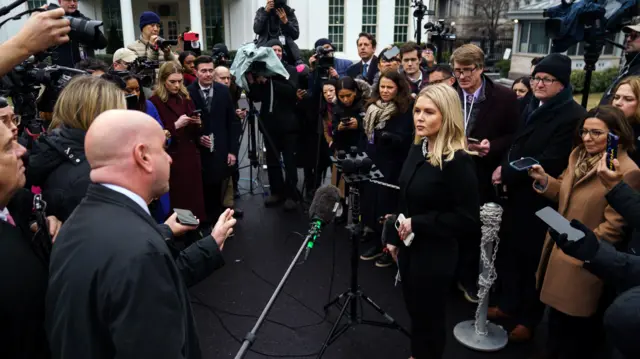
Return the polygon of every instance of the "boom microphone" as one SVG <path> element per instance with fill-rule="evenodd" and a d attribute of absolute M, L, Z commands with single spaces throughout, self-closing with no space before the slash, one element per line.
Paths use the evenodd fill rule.
<path fill-rule="evenodd" d="M 332 185 L 326 185 L 317 190 L 309 209 L 309 214 L 311 222 L 311 227 L 308 234 L 311 238 L 307 245 L 305 253 L 305 261 L 308 257 L 309 253 L 313 247 L 316 239 L 319 236 L 321 227 L 331 222 L 335 217 L 338 211 L 340 203 L 340 192 L 338 188 Z"/>

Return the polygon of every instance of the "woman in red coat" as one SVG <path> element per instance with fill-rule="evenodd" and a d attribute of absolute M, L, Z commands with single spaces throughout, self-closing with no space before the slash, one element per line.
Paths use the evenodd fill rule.
<path fill-rule="evenodd" d="M 202 222 L 206 220 L 203 192 L 200 155 L 198 147 L 201 122 L 199 116 L 189 117 L 195 110 L 195 106 L 190 98 L 187 90 L 183 84 L 182 66 L 174 62 L 167 62 L 159 69 L 158 83 L 150 100 L 156 107 L 166 130 L 171 133 L 171 141 L 167 151 L 172 158 L 170 178 L 170 202 L 174 208 L 190 209 Z"/>

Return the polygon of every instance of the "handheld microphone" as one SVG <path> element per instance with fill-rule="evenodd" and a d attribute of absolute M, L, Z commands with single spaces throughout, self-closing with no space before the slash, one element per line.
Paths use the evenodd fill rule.
<path fill-rule="evenodd" d="M 309 215 L 311 222 L 311 227 L 308 234 L 311 238 L 307 245 L 305 252 L 305 260 L 306 260 L 318 236 L 319 236 L 321 227 L 331 222 L 335 217 L 339 209 L 340 193 L 339 189 L 332 185 L 326 185 L 317 190 L 309 209 Z"/>

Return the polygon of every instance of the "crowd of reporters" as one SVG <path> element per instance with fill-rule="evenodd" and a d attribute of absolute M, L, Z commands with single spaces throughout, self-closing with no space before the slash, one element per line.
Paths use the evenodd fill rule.
<path fill-rule="evenodd" d="M 441 358 L 447 337 L 446 305 L 449 289 L 456 285 L 468 301 L 477 302 L 480 232 L 479 208 L 488 201 L 503 205 L 496 305 L 489 308 L 490 320 L 510 320 L 509 339 L 515 342 L 530 341 L 548 306 L 548 339 L 544 348 L 549 358 L 591 358 L 603 341 L 597 334 L 604 324 L 619 355 L 635 358 L 640 350 L 628 335 L 638 328 L 638 270 L 637 209 L 640 173 L 637 152 L 640 105 L 640 78 L 625 73 L 617 80 L 606 103 L 586 113 L 574 100 L 570 83 L 571 59 L 556 53 L 535 61 L 530 78 L 515 80 L 512 91 L 486 77 L 484 52 L 475 45 L 464 45 L 453 51 L 449 65 L 435 64 L 435 46 L 408 43 L 401 47 L 387 46 L 377 54 L 376 38 L 363 32 L 357 39 L 360 62 L 335 58 L 335 48 L 329 39 L 319 39 L 306 74 L 295 41 L 300 33 L 293 8 L 271 0 L 256 15 L 257 45 L 273 50 L 289 76 L 247 74 L 249 99 L 261 103 L 260 128 L 264 137 L 271 195 L 264 201 L 267 208 L 283 204 L 286 210 L 294 210 L 305 197 L 310 198 L 329 172 L 345 198 L 349 188 L 328 156 L 355 148 L 371 157 L 389 185 L 398 185 L 401 191 L 371 183 L 362 186 L 364 242 L 373 242 L 360 259 L 374 260 L 377 267 L 398 265 L 405 302 L 411 318 L 411 351 L 414 358 Z M 20 120 L 6 100 L 0 101 L 2 161 L 0 226 L 7 237 L 5 290 L 22 287 L 21 295 L 13 295 L 4 309 L 12 332 L 5 347 L 8 357 L 48 358 L 47 334 L 55 339 L 54 358 L 77 353 L 60 328 L 79 335 L 65 317 L 69 308 L 51 293 L 46 299 L 53 319 L 44 327 L 48 265 L 29 253 L 28 241 L 21 240 L 43 224 L 29 222 L 33 195 L 41 192 L 47 204 L 47 223 L 53 238 L 88 193 L 95 199 L 109 195 L 96 188 L 85 140 L 95 119 L 119 115 L 109 110 L 128 108 L 149 115 L 163 130 L 162 144 L 171 158 L 168 194 L 155 189 L 149 194 L 149 212 L 169 236 L 186 234 L 184 240 L 217 262 L 184 278 L 189 286 L 220 266 L 217 252 L 230 232 L 214 235 L 216 218 L 229 226 L 229 193 L 234 193 L 242 121 L 248 114 L 237 106 L 241 91 L 235 88 L 228 70 L 214 65 L 214 58 L 186 51 L 177 56 L 168 45 L 159 44 L 159 16 L 147 11 L 140 16 L 141 39 L 115 53 L 112 65 L 75 57 L 76 45 L 70 42 L 71 63 L 64 66 L 81 68 L 93 76 L 74 77 L 57 98 L 44 134 L 31 144 L 28 155 L 18 141 Z M 37 14 L 8 46 L 20 49 L 28 39 L 27 55 L 67 41 L 68 21 L 59 19 L 63 13 L 81 15 L 72 7 Z M 587 236 L 573 243 L 538 220 L 534 212 L 546 206 L 553 206 Z M 138 58 L 160 62 L 153 89 L 142 82 L 143 73 L 126 72 Z M 201 222 L 196 230 L 177 229 L 170 208 L 189 208 Z M 185 338 L 186 357 L 200 357 L 190 311 L 186 310 Z M 613 170 L 604 163 L 607 133 L 620 136 L 620 153 Z M 88 342 L 106 358 L 114 348 L 101 342 L 100 327 L 94 327 Z M 393 235 L 384 234 L 388 215 L 401 212 L 407 217 Z M 540 163 L 525 172 L 516 170 L 509 163 L 528 156 Z M 629 26 L 628 56 L 635 60 L 638 25 Z M 40 21 L 53 35 L 37 42 L 32 21 Z M 16 55 L 1 62 L 4 73 L 27 56 Z M 59 256 L 51 270 L 62 274 L 69 265 Z M 304 191 L 298 191 L 298 167 L 304 167 Z M 185 305 L 186 294 L 179 284 L 177 305 Z M 25 275 L 18 284 L 9 274 L 18 269 Z M 217 245 L 202 249 L 207 232 Z M 417 236 L 411 247 L 403 242 L 411 232 Z M 54 288 L 64 293 L 60 275 Z M 72 251 L 67 233 L 65 251 Z M 121 348 L 135 352 L 124 340 Z"/>

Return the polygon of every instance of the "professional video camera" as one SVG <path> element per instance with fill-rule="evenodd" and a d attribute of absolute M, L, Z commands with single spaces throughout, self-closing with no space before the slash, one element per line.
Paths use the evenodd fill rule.
<path fill-rule="evenodd" d="M 451 43 L 456 40 L 456 35 L 454 32 L 453 25 L 456 23 L 451 23 L 451 28 L 445 25 L 445 21 L 440 18 L 436 24 L 429 22 L 424 25 L 424 29 L 430 34 L 430 42 L 435 44 L 436 48 L 441 50 L 437 52 L 436 56 L 437 56 L 436 62 L 441 64 L 442 60 L 443 49 L 445 48 L 444 43 L 445 41 Z"/>
<path fill-rule="evenodd" d="M 607 35 L 618 33 L 629 22 L 636 12 L 636 0 L 607 0 L 603 1 L 585 0 L 578 2 L 562 0 L 561 4 L 544 10 L 543 15 L 547 19 L 545 25 L 547 36 L 552 39 L 552 52 L 563 52 L 581 41 L 594 42 L 598 40 L 603 41 Z"/>
<path fill-rule="evenodd" d="M 213 60 L 216 67 L 220 66 L 231 67 L 231 61 L 229 60 L 230 56 L 227 46 L 223 43 L 218 43 L 213 46 L 212 50 L 212 54 L 211 56 Z"/>
<path fill-rule="evenodd" d="M 334 50 L 330 48 L 328 49 L 322 46 L 318 46 L 316 49 L 314 56 L 315 56 L 316 60 L 315 66 L 318 72 L 318 76 L 323 80 L 327 80 L 329 77 L 329 69 L 335 66 Z"/>
<path fill-rule="evenodd" d="M 138 57 L 129 65 L 129 72 L 136 75 L 140 80 L 140 86 L 150 88 L 152 87 L 154 82 L 156 70 L 161 66 L 159 61 L 148 60 L 146 56 Z"/>
<path fill-rule="evenodd" d="M 33 56 L 17 66 L 8 74 L 0 79 L 0 92 L 3 96 L 11 97 L 16 113 L 21 116 L 23 120 L 20 127 L 21 132 L 25 131 L 32 139 L 37 137 L 45 130 L 44 121 L 38 117 L 38 109 L 47 112 L 51 112 L 60 93 L 73 77 L 79 75 L 90 75 L 86 71 L 56 65 L 48 66 L 44 63 L 36 64 Z M 45 90 L 37 101 L 38 93 L 44 84 Z"/>

